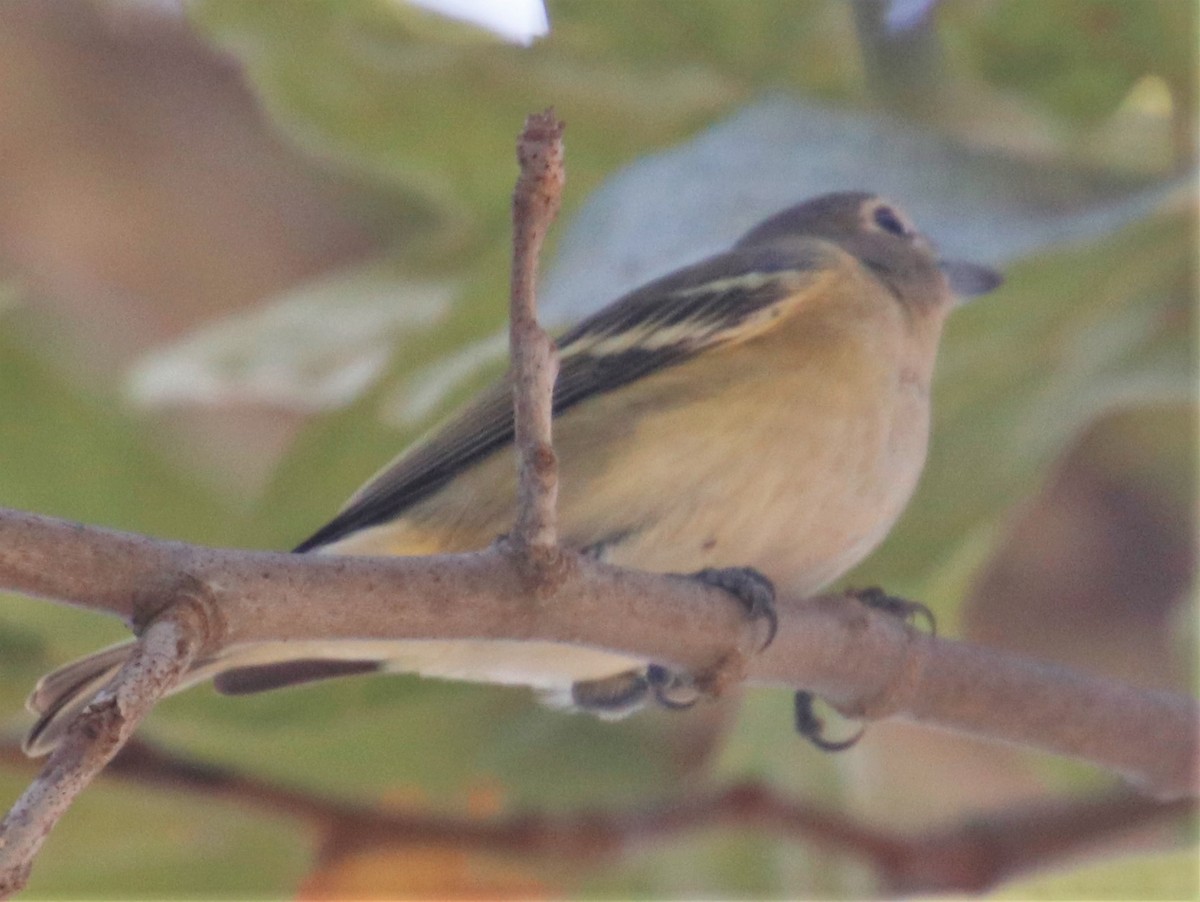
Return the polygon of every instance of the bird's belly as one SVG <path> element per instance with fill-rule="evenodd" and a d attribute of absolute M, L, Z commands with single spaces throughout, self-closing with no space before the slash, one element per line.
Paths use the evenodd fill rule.
<path fill-rule="evenodd" d="M 656 470 L 648 465 L 644 477 L 644 491 L 669 500 L 658 517 L 615 544 L 608 558 L 614 563 L 658 571 L 686 572 L 709 567 L 754 566 L 774 581 L 781 593 L 803 596 L 814 593 L 849 571 L 882 541 L 910 499 L 925 459 L 928 428 L 928 402 L 923 393 L 905 390 L 849 415 L 827 415 L 828 411 L 797 409 L 794 423 L 745 420 L 742 429 L 778 432 L 726 444 L 732 456 L 712 455 L 712 448 L 691 447 L 687 437 L 676 434 L 668 439 L 675 452 L 660 458 L 671 463 Z M 757 448 L 757 456 L 749 465 L 742 455 Z M 696 462 L 708 459 L 707 467 L 696 468 Z"/>
<path fill-rule="evenodd" d="M 610 563 L 652 571 L 686 573 L 709 567 L 754 566 L 773 581 L 782 595 L 812 595 L 858 563 L 884 538 L 911 495 L 925 457 L 928 426 L 928 393 L 887 373 L 863 374 L 874 382 L 815 380 L 828 390 L 821 396 L 797 393 L 782 406 L 768 394 L 775 386 L 748 385 L 743 396 L 635 416 L 627 405 L 595 419 L 584 429 L 562 429 L 556 437 L 561 465 L 559 508 L 562 543 L 576 549 L 599 548 Z M 600 679 L 646 663 L 632 657 L 569 645 L 462 640 L 401 642 L 389 651 L 387 669 L 461 680 L 521 684 L 562 692 L 574 681 Z M 471 502 L 478 485 L 513 477 L 509 455 L 498 454 L 480 466 L 459 497 L 435 499 L 444 518 L 458 524 L 450 548 L 478 547 L 510 527 L 508 516 L 479 508 Z M 337 550 L 352 553 L 420 553 L 427 523 L 415 517 L 406 530 L 387 529 L 389 545 L 375 547 L 368 536 Z M 610 449 L 599 464 L 589 445 Z M 596 435 L 596 429 L 612 429 L 614 434 Z M 813 385 L 811 374 L 796 381 Z"/>
<path fill-rule="evenodd" d="M 576 681 L 600 679 L 642 663 L 632 658 L 597 649 L 546 642 L 489 639 L 485 640 L 364 640 L 262 642 L 230 646 L 213 664 L 199 666 L 190 675 L 186 685 L 190 686 L 222 671 L 273 664 L 283 660 L 311 660 L 357 662 L 384 662 L 382 670 L 390 672 L 410 672 L 438 678 L 528 686 L 543 690 L 557 690 Z"/>

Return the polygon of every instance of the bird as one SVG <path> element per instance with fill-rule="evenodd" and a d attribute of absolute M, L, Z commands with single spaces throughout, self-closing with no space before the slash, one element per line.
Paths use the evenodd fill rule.
<path fill-rule="evenodd" d="M 790 597 L 809 597 L 842 576 L 881 543 L 914 493 L 928 449 L 933 368 L 946 317 L 964 299 L 995 290 L 1003 279 L 988 266 L 939 258 L 934 245 L 894 203 L 868 191 L 840 191 L 790 206 L 750 229 L 726 251 L 649 282 L 612 302 L 558 337 L 560 369 L 553 395 L 555 447 L 560 464 L 559 519 L 562 546 L 622 566 L 664 573 L 695 573 L 747 600 L 778 588 Z M 689 703 L 686 677 L 614 652 L 546 643 L 471 640 L 371 642 L 329 640 L 232 646 L 195 662 L 175 691 L 211 678 L 218 692 L 239 695 L 340 675 L 386 671 L 532 687 L 553 703 L 609 717 L 623 716 L 650 701 Z M 302 554 L 423 555 L 480 549 L 511 529 L 517 500 L 511 380 L 502 377 L 367 482 L 332 519 L 293 549 Z M 23 745 L 31 756 L 50 752 L 88 701 L 112 679 L 133 645 L 125 641 L 44 675 L 26 702 L 37 718 Z"/>

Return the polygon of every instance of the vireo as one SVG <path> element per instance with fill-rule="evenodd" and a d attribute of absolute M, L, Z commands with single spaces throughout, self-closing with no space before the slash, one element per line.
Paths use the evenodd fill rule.
<path fill-rule="evenodd" d="M 860 562 L 885 537 L 914 491 L 926 454 L 930 417 L 930 382 L 943 322 L 958 298 L 992 290 L 1001 278 L 986 267 L 937 259 L 932 245 L 893 204 L 867 193 L 834 193 L 791 207 L 752 228 L 728 251 L 660 278 L 620 298 L 560 337 L 561 368 L 554 394 L 555 442 L 560 462 L 559 521 L 564 545 L 624 566 L 662 572 L 753 567 L 791 597 L 813 594 Z M 511 527 L 516 502 L 511 386 L 503 379 L 369 481 L 333 520 L 299 545 L 295 551 L 359 555 L 421 555 L 481 549 Z M 649 691 L 662 683 L 662 670 L 614 653 L 546 643 L 491 641 L 337 641 L 235 645 L 196 663 L 178 689 L 212 677 L 218 690 L 237 695 L 342 674 L 387 670 L 464 680 L 527 685 L 598 714 L 620 714 L 655 696 L 669 705 L 671 693 Z M 129 652 L 127 641 L 45 675 L 27 703 L 39 717 L 24 746 L 31 755 L 51 750 L 75 715 L 114 674 Z"/>

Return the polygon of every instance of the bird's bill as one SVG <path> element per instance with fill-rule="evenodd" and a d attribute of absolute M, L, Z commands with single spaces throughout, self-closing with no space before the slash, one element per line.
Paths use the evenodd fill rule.
<path fill-rule="evenodd" d="M 950 286 L 955 294 L 964 299 L 970 298 L 991 292 L 1002 284 L 1003 278 L 999 273 L 988 267 L 964 261 L 943 259 L 938 261 L 938 265 L 947 278 Z"/>

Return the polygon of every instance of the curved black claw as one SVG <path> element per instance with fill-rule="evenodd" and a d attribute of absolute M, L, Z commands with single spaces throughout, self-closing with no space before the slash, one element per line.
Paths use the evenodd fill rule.
<path fill-rule="evenodd" d="M 684 710 L 694 706 L 702 693 L 687 674 L 677 673 L 659 665 L 649 665 L 645 673 L 645 677 L 654 700 L 662 707 L 671 710 Z"/>
<path fill-rule="evenodd" d="M 936 618 L 930 608 L 924 604 L 888 594 L 880 588 L 873 587 L 860 590 L 849 589 L 846 593 L 868 606 L 901 619 L 910 624 L 919 617 L 928 625 L 930 635 L 937 636 Z"/>
<path fill-rule="evenodd" d="M 748 567 L 710 568 L 691 574 L 691 578 L 724 590 L 733 595 L 744 608 L 747 618 L 752 621 L 767 620 L 767 637 L 759 650 L 765 649 L 774 641 L 778 628 L 778 617 L 774 607 L 775 591 L 773 583 L 759 571 Z"/>
<path fill-rule="evenodd" d="M 825 723 L 815 712 L 815 697 L 812 693 L 804 691 L 796 691 L 794 699 L 795 726 L 798 734 L 817 747 L 828 752 L 838 752 L 847 750 L 857 744 L 867 730 L 864 726 L 858 732 L 847 739 L 836 741 L 827 739 L 824 735 Z"/>

